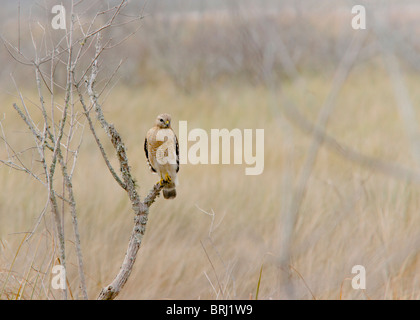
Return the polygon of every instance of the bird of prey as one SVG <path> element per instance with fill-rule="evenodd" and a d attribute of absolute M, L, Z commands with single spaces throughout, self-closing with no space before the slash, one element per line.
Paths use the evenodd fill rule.
<path fill-rule="evenodd" d="M 156 119 L 155 126 L 148 130 L 145 140 L 144 148 L 148 164 L 151 171 L 158 174 L 161 178 L 160 183 L 165 185 L 163 189 L 163 195 L 165 199 L 172 199 L 176 197 L 176 187 L 178 184 L 178 179 L 177 174 L 179 170 L 179 149 L 177 137 L 171 127 L 171 116 L 165 113 L 159 115 Z"/>

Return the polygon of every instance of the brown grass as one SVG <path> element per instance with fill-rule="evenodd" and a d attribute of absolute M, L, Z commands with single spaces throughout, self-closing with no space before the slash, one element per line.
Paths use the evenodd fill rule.
<path fill-rule="evenodd" d="M 283 244 L 279 242 L 284 201 L 291 192 L 311 139 L 294 126 L 288 132 L 271 112 L 272 92 L 266 88 L 242 84 L 224 83 L 186 94 L 165 82 L 138 88 L 115 88 L 103 106 L 107 117 L 118 128 L 126 142 L 129 157 L 143 197 L 158 178 L 148 171 L 143 150 L 144 135 L 160 112 L 171 112 L 176 133 L 179 120 L 187 120 L 189 128 L 265 128 L 265 171 L 259 176 L 245 176 L 245 165 L 185 165 L 181 167 L 177 199 L 171 201 L 159 200 L 152 208 L 145 237 L 131 277 L 118 299 L 173 299 L 254 298 L 258 290 L 258 299 L 283 298 L 278 287 L 278 275 L 288 270 L 278 270 L 277 263 Z M 298 216 L 292 247 L 292 279 L 299 299 L 319 299 L 420 299 L 419 208 L 419 186 L 369 171 L 321 148 Z M 102 286 L 108 284 L 117 272 L 124 255 L 133 221 L 127 199 L 109 174 L 91 137 L 86 133 L 80 154 L 74 179 L 82 245 L 90 299 L 95 298 Z M 49 211 L 33 237 L 19 248 L 25 232 L 31 229 L 46 203 L 45 190 L 28 176 L 1 166 L 0 171 L 1 186 L 0 199 L 0 299 L 16 299 L 20 286 L 22 298 L 45 299 L 49 285 L 47 276 L 42 289 L 41 276 L 49 271 L 53 228 Z M 327 130 L 340 141 L 366 154 L 408 166 L 414 166 L 409 143 L 392 96 L 392 87 L 382 68 L 378 66 L 367 69 L 359 68 L 354 70 L 340 95 L 338 103 Z M 284 82 L 282 89 L 307 117 L 313 122 L 330 88 L 331 77 L 327 75 L 307 75 L 305 90 Z M 12 96 L 3 96 L 3 109 L 6 114 L 6 134 L 19 150 L 31 144 L 30 136 L 11 108 Z M 78 297 L 77 269 L 69 215 L 66 211 L 66 228 L 69 284 L 74 298 Z M 351 288 L 351 268 L 357 264 L 365 265 L 367 274 L 367 288 L 364 293 Z M 420 102 L 414 90 L 420 79 L 416 76 L 407 76 L 414 106 Z M 1 144 L 1 156 L 6 155 Z"/>

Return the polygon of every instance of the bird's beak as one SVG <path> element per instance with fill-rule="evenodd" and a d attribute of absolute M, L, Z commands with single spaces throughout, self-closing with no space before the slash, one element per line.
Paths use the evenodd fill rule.
<path fill-rule="evenodd" d="M 169 120 L 167 120 L 166 123 L 167 126 L 169 124 Z"/>

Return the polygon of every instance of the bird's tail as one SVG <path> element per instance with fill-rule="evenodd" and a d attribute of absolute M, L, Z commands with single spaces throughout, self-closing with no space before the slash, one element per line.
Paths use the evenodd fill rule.
<path fill-rule="evenodd" d="M 165 199 L 172 199 L 176 197 L 176 190 L 175 185 L 174 183 L 170 183 L 170 184 L 164 187 L 163 190 L 163 195 Z"/>

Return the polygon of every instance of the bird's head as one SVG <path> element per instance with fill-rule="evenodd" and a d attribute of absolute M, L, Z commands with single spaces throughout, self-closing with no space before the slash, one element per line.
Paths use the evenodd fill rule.
<path fill-rule="evenodd" d="M 156 125 L 160 128 L 170 128 L 171 124 L 171 116 L 168 114 L 164 113 L 159 115 L 156 120 Z"/>

